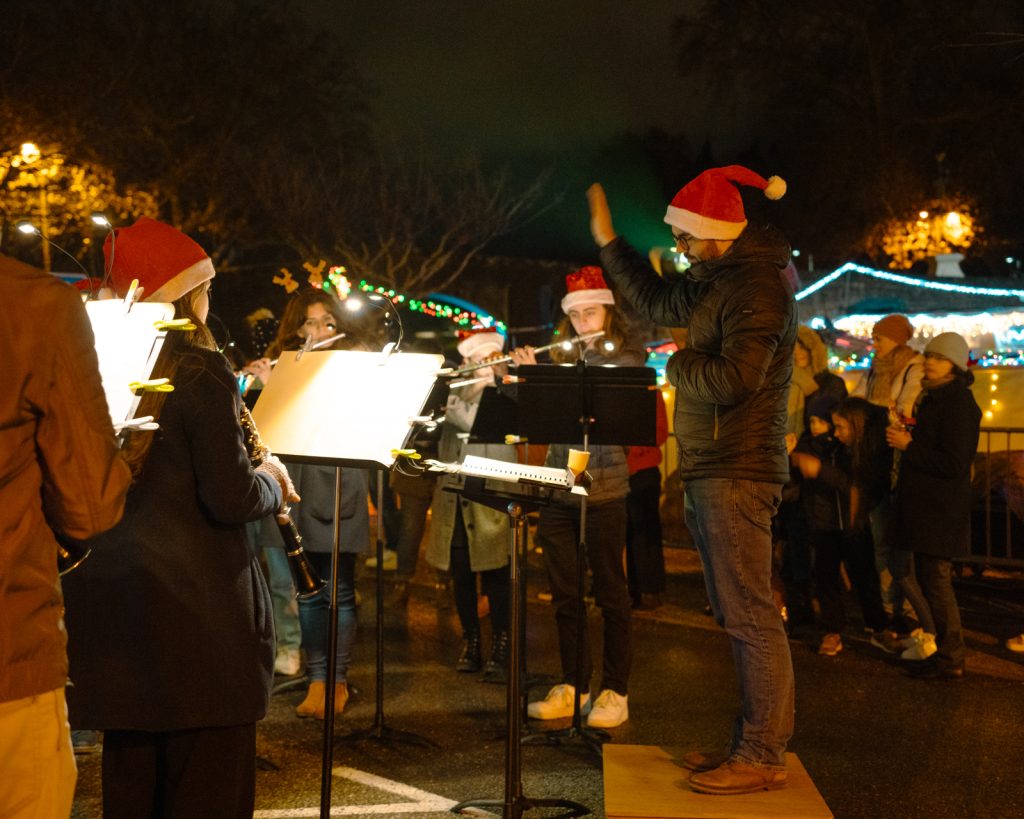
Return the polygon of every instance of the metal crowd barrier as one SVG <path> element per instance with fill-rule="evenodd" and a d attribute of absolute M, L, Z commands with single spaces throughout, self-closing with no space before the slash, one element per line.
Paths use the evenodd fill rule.
<path fill-rule="evenodd" d="M 972 555 L 965 562 L 1024 569 L 1024 427 L 984 427 L 981 432 L 973 479 L 974 506 L 972 513 Z"/>

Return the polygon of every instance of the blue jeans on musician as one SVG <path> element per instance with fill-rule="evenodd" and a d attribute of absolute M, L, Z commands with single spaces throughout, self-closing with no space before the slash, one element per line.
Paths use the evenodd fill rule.
<path fill-rule="evenodd" d="M 302 634 L 302 641 L 306 654 L 307 673 L 310 681 L 327 681 L 331 563 L 331 554 L 306 551 L 307 555 L 318 575 L 329 582 L 315 597 L 299 600 L 299 617 Z M 335 683 L 346 682 L 357 630 L 357 619 L 355 601 L 355 554 L 343 553 L 339 555 L 337 595 L 338 612 L 337 657 Z"/>
<path fill-rule="evenodd" d="M 700 479 L 687 482 L 685 492 L 685 520 L 700 552 L 709 599 L 715 619 L 730 637 L 739 684 L 742 708 L 733 725 L 732 755 L 750 764 L 780 769 L 785 767 L 785 749 L 794 727 L 794 678 L 787 635 L 771 591 L 772 548 L 770 523 L 780 501 L 781 485 L 738 479 Z"/>

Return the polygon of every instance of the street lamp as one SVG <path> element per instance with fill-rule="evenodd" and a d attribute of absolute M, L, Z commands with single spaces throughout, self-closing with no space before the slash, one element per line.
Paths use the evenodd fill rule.
<path fill-rule="evenodd" d="M 106 287 L 113 268 L 116 242 L 116 234 L 108 218 L 102 213 L 96 212 L 91 215 L 91 220 L 95 226 L 106 228 L 111 242 L 110 249 L 109 259 L 104 266 L 104 272 L 100 286 L 101 291 Z"/>
<path fill-rule="evenodd" d="M 44 252 L 45 268 L 46 272 L 50 272 L 49 257 L 49 247 L 52 246 L 62 253 L 74 262 L 84 275 L 87 281 L 91 281 L 89 274 L 79 260 L 59 245 L 47 238 L 42 231 L 30 222 L 26 221 L 21 221 L 16 226 L 18 231 L 25 235 L 35 235 L 42 239 L 42 248 Z"/>

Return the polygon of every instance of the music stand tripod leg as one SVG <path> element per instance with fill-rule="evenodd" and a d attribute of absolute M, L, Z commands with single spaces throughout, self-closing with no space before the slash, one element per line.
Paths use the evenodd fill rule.
<path fill-rule="evenodd" d="M 458 813 L 470 807 L 487 808 L 502 808 L 503 819 L 517 819 L 527 810 L 544 807 L 564 807 L 568 811 L 560 816 L 569 817 L 589 815 L 592 811 L 579 803 L 562 799 L 531 799 L 523 796 L 521 758 L 521 725 L 519 707 L 522 664 L 525 653 L 520 641 L 522 616 L 520 592 L 522 560 L 526 538 L 525 512 L 521 503 L 513 501 L 507 506 L 510 528 L 509 591 L 510 609 L 509 635 L 510 639 L 506 696 L 506 730 L 504 800 L 477 799 L 460 802 L 451 808 L 451 812 Z"/>
<path fill-rule="evenodd" d="M 411 732 L 396 729 L 386 725 L 384 715 L 384 645 L 383 564 L 384 560 L 383 513 L 383 482 L 384 470 L 377 471 L 376 503 L 377 512 L 376 531 L 376 602 L 375 606 L 376 622 L 376 652 L 375 713 L 373 723 L 366 728 L 353 731 L 339 738 L 338 742 L 356 742 L 369 739 L 385 742 L 400 742 L 426 747 L 438 747 L 436 742 Z"/>

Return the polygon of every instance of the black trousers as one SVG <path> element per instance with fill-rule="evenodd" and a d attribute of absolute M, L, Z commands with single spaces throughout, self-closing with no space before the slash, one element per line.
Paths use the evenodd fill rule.
<path fill-rule="evenodd" d="M 625 499 L 587 506 L 586 560 L 593 575 L 593 592 L 603 619 L 603 640 L 602 687 L 626 696 L 632 658 L 632 613 L 624 569 L 624 549 L 626 522 Z M 579 534 L 579 511 L 576 507 L 555 504 L 541 509 L 535 542 L 542 548 L 549 579 L 557 627 L 563 680 L 587 691 L 594 668 L 586 619 L 578 624 L 577 557 Z M 583 678 L 577 683 L 575 677 L 577 636 L 583 643 Z"/>
<path fill-rule="evenodd" d="M 641 594 L 663 594 L 666 584 L 661 520 L 660 515 L 661 475 L 659 467 L 651 467 L 638 471 L 629 477 L 630 490 L 627 499 L 627 522 L 626 545 L 628 584 L 630 598 L 639 603 Z"/>
<path fill-rule="evenodd" d="M 456 504 L 456 519 L 452 537 L 449 570 L 452 580 L 456 609 L 464 636 L 479 632 L 477 578 L 471 567 L 468 542 L 460 506 Z M 480 572 L 483 591 L 488 597 L 491 613 L 492 633 L 508 631 L 509 617 L 509 568 L 506 566 Z"/>
<path fill-rule="evenodd" d="M 918 582 L 930 608 L 936 629 L 937 656 L 940 661 L 953 664 L 963 663 L 966 655 L 966 648 L 963 635 L 960 612 L 952 584 L 952 560 L 916 552 L 915 559 Z"/>
<path fill-rule="evenodd" d="M 846 531 L 810 532 L 810 540 L 814 554 L 815 594 L 820 604 L 821 618 L 828 632 L 839 633 L 845 624 L 845 614 L 842 598 L 842 587 L 840 564 L 845 564 L 848 576 L 858 599 L 865 623 L 870 628 L 876 631 L 886 627 L 888 620 L 881 598 L 880 581 L 875 568 L 873 543 L 868 532 L 864 530 L 856 532 Z"/>
<path fill-rule="evenodd" d="M 252 819 L 255 798 L 255 722 L 238 726 L 194 729 L 169 732 L 150 732 L 109 730 L 104 732 L 102 766 L 103 816 L 108 819 Z"/>

